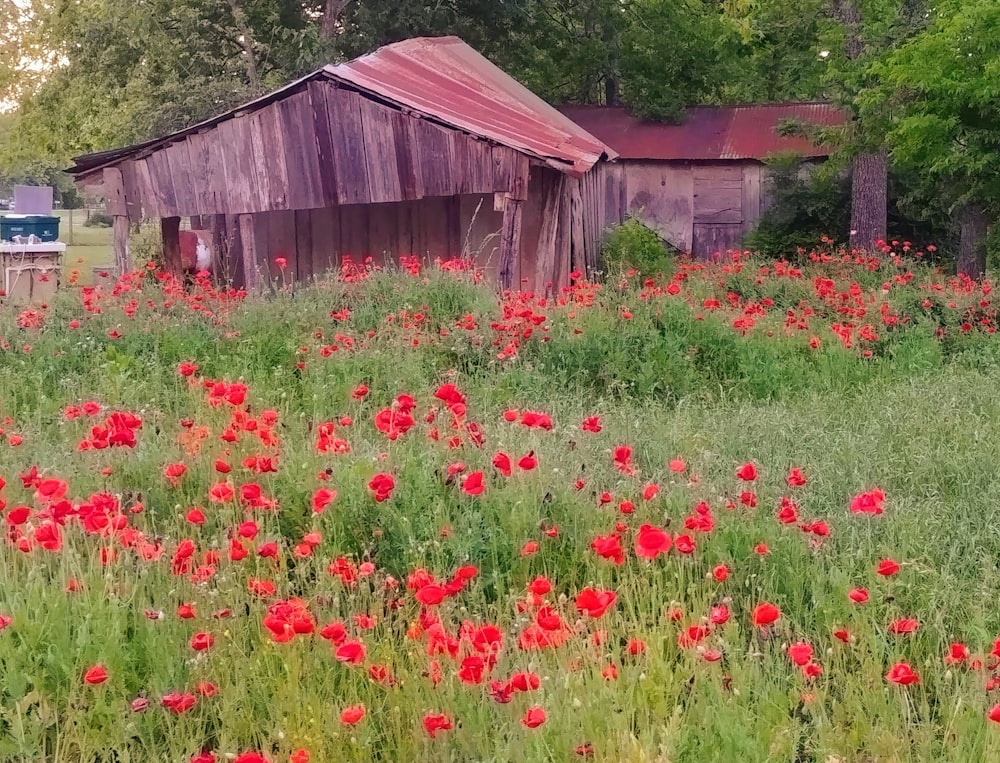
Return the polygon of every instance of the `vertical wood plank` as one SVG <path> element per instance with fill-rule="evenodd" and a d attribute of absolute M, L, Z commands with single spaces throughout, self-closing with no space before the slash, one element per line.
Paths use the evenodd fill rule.
<path fill-rule="evenodd" d="M 242 214 L 237 217 L 240 235 L 244 281 L 244 287 L 249 293 L 258 289 L 259 281 L 257 258 L 257 247 L 255 234 L 254 215 Z"/>
<path fill-rule="evenodd" d="M 762 213 L 761 200 L 762 169 L 760 164 L 747 164 L 743 165 L 742 200 L 742 214 L 743 218 L 741 230 L 742 237 L 748 235 L 754 228 Z"/>
<path fill-rule="evenodd" d="M 180 217 L 174 216 L 161 218 L 161 233 L 164 257 L 165 270 L 178 279 L 182 278 L 183 272 L 181 258 L 180 239 L 179 235 L 180 229 Z"/>
<path fill-rule="evenodd" d="M 296 242 L 296 279 L 301 282 L 309 282 L 315 274 L 312 234 L 312 226 L 311 217 L 313 212 L 317 212 L 320 210 L 295 210 L 294 219 Z"/>
<path fill-rule="evenodd" d="M 448 245 L 447 258 L 453 258 L 461 257 L 463 254 L 463 236 L 460 201 L 462 197 L 456 196 L 447 197 L 447 215 Z"/>
<path fill-rule="evenodd" d="M 363 130 L 360 107 L 361 97 L 358 93 L 337 88 L 328 84 L 326 95 L 327 114 L 330 128 L 333 156 L 333 162 L 337 169 L 336 182 L 337 200 L 338 204 L 368 204 L 371 200 L 368 182 Z"/>
<path fill-rule="evenodd" d="M 152 184 L 147 163 L 145 159 L 140 159 L 135 162 L 137 185 L 140 201 L 144 218 L 157 218 L 162 217 L 156 196 L 153 191 Z"/>
<path fill-rule="evenodd" d="M 408 201 L 404 201 L 396 204 L 392 205 L 395 211 L 397 223 L 397 241 L 396 248 L 399 255 L 412 255 L 416 253 L 413 240 L 414 229 L 414 224 L 412 216 L 413 203 Z"/>
<path fill-rule="evenodd" d="M 577 180 L 567 180 L 570 190 L 569 200 L 570 208 L 570 239 L 571 243 L 570 272 L 577 271 L 589 278 L 590 268 L 588 264 L 588 234 L 584 227 L 583 210 L 583 202 L 581 192 L 581 182 Z M 595 239 L 601 236 L 603 232 L 593 231 Z"/>
<path fill-rule="evenodd" d="M 142 219 L 142 208 L 137 183 L 134 160 L 129 159 L 124 161 L 120 166 L 122 176 L 126 213 L 131 223 L 138 224 Z"/>
<path fill-rule="evenodd" d="M 446 196 L 455 194 L 456 183 L 453 173 L 454 159 L 452 155 L 451 131 L 420 119 L 410 119 L 408 123 L 411 135 L 411 142 L 414 147 L 417 168 L 422 184 L 422 192 L 424 196 Z"/>
<path fill-rule="evenodd" d="M 110 167 L 103 170 L 103 184 L 105 201 L 108 213 L 114 216 L 126 215 L 126 207 L 123 178 L 121 170 L 116 167 Z"/>
<path fill-rule="evenodd" d="M 555 281 L 558 255 L 556 242 L 560 232 L 560 221 L 561 185 L 552 170 L 544 170 L 541 176 L 540 191 L 542 204 L 541 223 L 538 244 L 536 248 L 535 290 L 546 296 L 549 295 Z"/>
<path fill-rule="evenodd" d="M 130 224 L 127 216 L 120 214 L 113 217 L 113 247 L 116 266 L 119 276 L 132 271 L 132 260 L 129 240 Z"/>
<path fill-rule="evenodd" d="M 401 199 L 411 200 L 423 197 L 422 180 L 417 167 L 415 150 L 412 140 L 412 133 L 408 126 L 411 117 L 396 111 L 390 111 L 390 116 Z"/>
<path fill-rule="evenodd" d="M 168 172 L 172 179 L 174 192 L 174 211 L 181 216 L 188 216 L 198 211 L 197 201 L 194 197 L 194 183 L 192 179 L 190 159 L 186 139 L 167 146 L 162 152 Z"/>
<path fill-rule="evenodd" d="M 214 214 L 218 213 L 212 188 L 212 183 L 209 152 L 207 143 L 206 133 L 194 133 L 187 136 L 188 151 L 191 164 L 191 173 L 197 207 L 200 212 Z"/>
<path fill-rule="evenodd" d="M 150 187 L 155 198 L 160 217 L 177 216 L 174 188 L 165 150 L 153 151 L 146 159 L 146 163 L 150 180 Z"/>
<path fill-rule="evenodd" d="M 329 207 L 338 203 L 337 190 L 337 168 L 334 160 L 333 145 L 327 107 L 327 86 L 323 82 L 311 81 L 308 85 L 309 110 L 314 133 L 322 202 L 322 207 Z"/>
<path fill-rule="evenodd" d="M 315 136 L 312 126 L 312 111 L 307 92 L 289 96 L 273 104 L 279 116 L 279 127 L 283 140 L 284 161 L 288 178 L 288 193 L 286 209 L 299 209 L 323 206 L 323 196 L 319 168 L 315 145 Z"/>
<path fill-rule="evenodd" d="M 338 207 L 327 207 L 311 211 L 310 219 L 312 228 L 311 235 L 313 256 L 312 263 L 312 268 L 315 275 L 320 275 L 339 266 L 339 255 L 341 250 L 340 239 L 340 216 Z"/>
<path fill-rule="evenodd" d="M 513 282 L 516 260 L 521 252 L 521 244 L 523 203 L 527 196 L 530 164 L 526 155 L 514 154 L 515 161 L 513 174 L 509 179 L 509 191 L 504 200 L 503 221 L 500 249 L 500 263 L 499 274 L 500 284 L 503 289 L 510 289 Z"/>
<path fill-rule="evenodd" d="M 401 197 L 401 191 L 396 152 L 396 143 L 390 109 L 367 99 L 361 99 L 359 103 L 363 133 L 367 177 L 372 203 L 398 201 Z"/>
<path fill-rule="evenodd" d="M 290 180 L 285 159 L 285 137 L 277 104 L 273 104 L 257 112 L 260 132 L 260 143 L 253 146 L 255 162 L 260 166 L 266 168 L 267 183 L 269 194 L 268 210 L 289 209 L 288 197 Z M 254 135 L 251 131 L 251 139 L 254 144 Z"/>

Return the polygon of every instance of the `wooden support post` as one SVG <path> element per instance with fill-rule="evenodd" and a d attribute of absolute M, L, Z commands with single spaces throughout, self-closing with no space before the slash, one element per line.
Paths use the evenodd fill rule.
<path fill-rule="evenodd" d="M 120 276 L 132 271 L 132 259 L 129 239 L 130 225 L 127 215 L 115 215 L 113 219 L 113 246 L 116 268 Z"/>
<path fill-rule="evenodd" d="M 515 173 L 511 181 L 511 190 L 504 196 L 502 229 L 500 245 L 500 258 L 499 279 L 502 290 L 512 288 L 515 262 L 520 254 L 523 211 L 523 204 L 527 197 L 529 166 L 527 157 L 520 155 Z"/>
<path fill-rule="evenodd" d="M 253 214 L 240 214 L 238 220 L 242 250 L 242 257 L 244 277 L 244 288 L 249 292 L 256 290 L 259 283 L 258 265 Z"/>
<path fill-rule="evenodd" d="M 161 231 L 165 271 L 179 279 L 183 278 L 183 273 L 179 233 L 180 229 L 180 217 L 175 217 L 161 218 Z"/>

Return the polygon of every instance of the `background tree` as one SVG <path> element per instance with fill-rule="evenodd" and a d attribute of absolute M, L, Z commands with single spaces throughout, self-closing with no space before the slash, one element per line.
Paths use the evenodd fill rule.
<path fill-rule="evenodd" d="M 929 204 L 935 204 L 956 217 L 960 232 L 957 271 L 976 279 L 985 272 L 988 226 L 1000 210 L 1000 68 L 1000 6 L 992 0 L 968 0 L 937 5 L 928 30 L 899 48 L 878 68 L 885 84 L 863 104 L 870 109 L 878 108 L 878 102 L 891 104 L 892 116 L 887 134 L 893 160 L 912 171 L 915 183 L 922 183 Z"/>

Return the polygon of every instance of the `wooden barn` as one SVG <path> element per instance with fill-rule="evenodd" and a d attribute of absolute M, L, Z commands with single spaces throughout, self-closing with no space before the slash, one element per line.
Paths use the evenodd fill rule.
<path fill-rule="evenodd" d="M 251 289 L 279 275 L 275 258 L 286 260 L 285 276 L 303 280 L 351 261 L 383 263 L 408 254 L 425 259 L 471 256 L 504 286 L 548 292 L 568 282 L 572 270 L 588 271 L 596 266 L 602 232 L 625 215 L 624 171 L 609 148 L 456 38 L 416 38 L 388 46 L 348 63 L 326 67 L 261 98 L 182 131 L 133 146 L 77 157 L 71 172 L 80 188 L 103 196 L 114 219 L 116 260 L 127 265 L 129 225 L 153 218 L 161 222 L 166 263 L 175 273 L 181 270 L 179 231 L 183 217 L 213 245 L 217 273 Z"/>
<path fill-rule="evenodd" d="M 643 120 L 618 107 L 566 106 L 560 110 L 617 152 L 625 168 L 627 211 L 657 231 L 666 242 L 701 259 L 740 245 L 742 238 L 753 228 L 767 204 L 765 158 L 777 153 L 796 153 L 813 162 L 825 159 L 833 150 L 800 137 L 779 135 L 779 126 L 788 121 L 817 125 L 833 125 L 845 122 L 845 115 L 827 103 L 799 103 L 722 107 L 695 107 L 687 110 L 680 124 Z"/>

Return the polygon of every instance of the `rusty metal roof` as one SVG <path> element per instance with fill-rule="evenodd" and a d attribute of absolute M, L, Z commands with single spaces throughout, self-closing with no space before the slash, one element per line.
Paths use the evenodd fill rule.
<path fill-rule="evenodd" d="M 763 161 L 768 155 L 782 152 L 794 152 L 806 157 L 829 156 L 833 151 L 833 147 L 814 144 L 805 138 L 779 135 L 777 129 L 781 123 L 791 120 L 806 124 L 826 126 L 843 124 L 847 115 L 828 103 L 797 103 L 731 106 L 702 106 L 686 109 L 679 125 L 641 119 L 618 107 L 566 105 L 559 110 L 615 150 L 624 159 L 709 161 L 750 159 Z"/>
<path fill-rule="evenodd" d="M 255 111 L 301 89 L 309 80 L 324 79 L 337 81 L 420 116 L 525 153 L 571 175 L 581 176 L 603 157 L 616 158 L 614 151 L 483 57 L 457 37 L 414 38 L 383 47 L 370 54 L 340 65 L 329 65 L 253 101 L 175 133 L 126 147 L 77 156 L 69 172 L 80 177 L 135 154 L 151 151 L 191 134 L 214 126 L 230 118 Z"/>
<path fill-rule="evenodd" d="M 412 39 L 384 47 L 370 54 L 341 65 L 326 67 L 326 71 L 336 78 L 467 132 L 482 136 L 550 162 L 553 166 L 576 175 L 582 175 L 605 154 L 613 157 L 613 152 L 605 144 L 501 70 L 457 37 Z"/>

